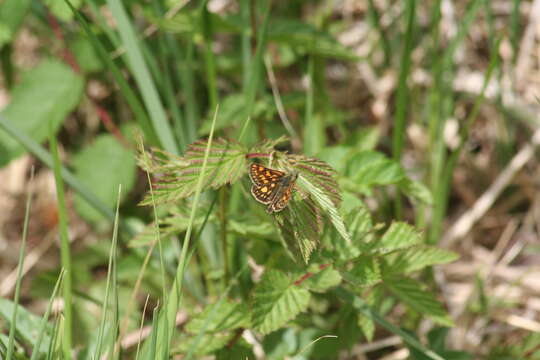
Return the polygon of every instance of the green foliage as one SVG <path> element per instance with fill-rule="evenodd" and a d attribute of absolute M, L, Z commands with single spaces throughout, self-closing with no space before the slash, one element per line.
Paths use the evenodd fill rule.
<path fill-rule="evenodd" d="M 306 310 L 310 297 L 309 291 L 295 285 L 293 281 L 285 274 L 277 270 L 267 270 L 254 290 L 252 305 L 252 320 L 254 328 L 264 334 L 266 334 L 278 329 L 283 326 L 301 312 Z"/>
<path fill-rule="evenodd" d="M 49 128 L 56 132 L 69 114 L 79 102 L 82 94 L 83 82 L 82 78 L 65 65 L 55 60 L 45 60 L 36 67 L 26 72 L 19 83 L 13 89 L 11 102 L 3 109 L 2 114 L 10 124 L 27 134 L 38 143 L 42 142 L 49 136 Z M 23 153 L 24 149 L 17 141 L 3 132 L 0 132 L 0 165 L 3 165 Z"/>
<path fill-rule="evenodd" d="M 102 202 L 110 207 L 115 205 L 115 199 L 118 192 L 118 186 L 122 184 L 122 192 L 123 198 L 127 195 L 133 186 L 135 181 L 135 169 L 136 163 L 132 151 L 126 148 L 111 135 L 100 135 L 92 143 L 85 147 L 77 154 L 73 158 L 73 165 L 75 173 L 81 180 Z M 101 215 L 81 197 L 77 196 L 75 199 L 75 206 L 80 215 L 89 221 L 96 222 L 102 219 Z"/>
<path fill-rule="evenodd" d="M 37 330 L 40 328 L 41 318 L 31 313 L 23 307 L 17 304 L 17 319 L 15 331 L 16 337 L 23 344 L 37 351 L 43 355 L 45 355 L 51 341 L 51 335 L 53 331 L 52 327 L 48 326 L 46 329 L 39 349 L 34 347 L 35 344 L 38 339 L 39 334 Z M 10 324 L 15 306 L 10 300 L 0 298 L 0 316 L 6 324 Z"/>

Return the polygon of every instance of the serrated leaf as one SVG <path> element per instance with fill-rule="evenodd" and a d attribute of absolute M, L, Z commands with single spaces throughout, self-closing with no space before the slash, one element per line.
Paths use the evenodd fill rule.
<path fill-rule="evenodd" d="M 39 143 L 47 139 L 51 128 L 54 134 L 69 114 L 79 102 L 83 91 L 83 80 L 81 76 L 75 73 L 68 67 L 60 62 L 52 60 L 41 61 L 38 66 L 24 73 L 21 81 L 13 90 L 10 103 L 2 110 L 5 120 Z M 0 132 L 0 167 L 24 152 L 24 148 L 15 139 L 3 132 Z"/>
<path fill-rule="evenodd" d="M 190 145 L 183 157 L 176 157 L 161 153 L 165 158 L 155 157 L 151 160 L 148 155 L 139 155 L 139 162 L 152 173 L 162 175 L 155 186 L 154 199 L 156 204 L 167 202 L 177 201 L 193 194 L 201 171 L 207 140 L 200 140 Z M 247 172 L 246 151 L 244 146 L 236 142 L 219 139 L 215 139 L 212 144 L 204 176 L 202 189 L 216 188 L 236 181 Z M 148 193 L 141 205 L 152 205 L 152 199 Z"/>
<path fill-rule="evenodd" d="M 227 230 L 234 234 L 239 235 L 246 238 L 263 238 L 268 237 L 275 234 L 275 228 L 268 222 L 263 222 L 257 221 L 257 223 L 252 223 L 248 222 L 252 219 L 245 219 L 241 221 L 230 219 L 228 222 Z"/>
<path fill-rule="evenodd" d="M 290 320 L 294 318 L 301 312 L 306 311 L 310 297 L 309 291 L 293 284 L 287 275 L 277 270 L 267 270 L 264 274 L 260 282 L 255 286 L 252 307 L 252 323 L 255 329 L 263 334 L 267 334 L 278 329 L 283 326 Z"/>
<path fill-rule="evenodd" d="M 409 179 L 410 178 L 405 178 L 398 183 L 398 187 L 408 196 L 412 198 L 420 201 L 426 204 L 431 205 L 433 202 L 433 198 L 431 192 L 423 183 Z"/>
<path fill-rule="evenodd" d="M 335 208 L 339 208 L 341 202 L 340 189 L 335 179 L 336 171 L 326 163 L 320 160 L 300 155 L 288 155 L 285 162 L 281 161 L 282 168 L 286 168 L 292 166 L 300 175 L 303 179 L 319 189 L 319 190 L 323 195 L 331 200 Z"/>
<path fill-rule="evenodd" d="M 229 330 L 233 330 L 239 328 L 248 328 L 250 325 L 249 309 L 246 303 L 236 303 L 223 301 L 208 306 L 199 314 L 194 317 L 186 326 L 186 331 L 195 334 L 197 334 L 203 330 L 208 333 L 212 333 L 221 332 Z M 211 322 L 207 320 L 211 313 L 212 315 Z"/>
<path fill-rule="evenodd" d="M 279 231 L 288 251 L 292 254 L 295 260 L 299 252 L 304 262 L 308 263 L 311 254 L 318 244 L 320 235 L 322 222 L 317 208 L 311 198 L 305 199 L 292 199 L 286 209 L 281 212 L 276 214 L 274 218 Z"/>
<path fill-rule="evenodd" d="M 376 185 L 384 185 L 395 184 L 405 178 L 405 174 L 399 163 L 391 159 L 387 158 L 384 154 L 373 151 L 365 151 L 360 153 L 359 153 L 350 159 L 347 173 L 352 180 L 360 187 L 370 187 Z"/>
<path fill-rule="evenodd" d="M 440 302 L 436 300 L 432 294 L 424 290 L 423 285 L 415 280 L 403 277 L 385 277 L 383 283 L 392 293 L 412 309 L 420 313 L 429 317 L 436 322 L 442 325 L 449 326 L 454 326 L 453 322 L 450 318 Z"/>
<path fill-rule="evenodd" d="M 373 257 L 369 256 L 361 256 L 354 260 L 352 268 L 347 272 L 347 280 L 351 281 L 357 286 L 371 286 L 381 281 L 382 276 L 381 275 L 380 265 L 377 259 Z"/>
<path fill-rule="evenodd" d="M 340 284 L 342 280 L 342 278 L 339 272 L 330 266 L 325 268 L 321 271 L 313 275 L 304 281 L 302 282 L 302 286 L 312 291 L 317 292 L 323 292 L 332 287 L 336 286 Z"/>
<path fill-rule="evenodd" d="M 306 191 L 311 194 L 315 201 L 319 206 L 328 216 L 335 228 L 344 240 L 350 243 L 351 239 L 349 234 L 344 223 L 343 219 L 339 213 L 335 205 L 327 195 L 319 188 L 313 184 L 303 177 L 299 177 L 296 183 L 300 186 Z"/>
<path fill-rule="evenodd" d="M 410 247 L 421 243 L 423 237 L 413 227 L 405 223 L 396 222 L 391 224 L 391 225 L 381 238 L 380 240 L 372 241 L 366 244 L 364 249 L 381 254 L 385 254 L 393 251 Z"/>
<path fill-rule="evenodd" d="M 136 163 L 132 152 L 124 147 L 121 143 L 111 135 L 101 135 L 96 138 L 94 142 L 86 146 L 77 154 L 73 158 L 72 162 L 75 174 L 78 176 L 81 182 L 88 186 L 99 199 L 105 204 L 113 207 L 115 203 L 119 185 L 122 184 L 122 197 L 126 196 L 134 185 L 135 179 L 135 170 Z M 82 197 L 76 196 L 74 203 L 75 207 L 80 215 L 89 221 L 96 222 L 102 220 L 102 215 L 90 205 Z"/>
<path fill-rule="evenodd" d="M 34 345 L 38 339 L 41 320 L 41 318 L 27 311 L 24 307 L 17 305 L 17 321 L 15 331 L 16 338 L 22 342 L 26 346 L 33 349 L 33 352 L 37 350 Z M 13 312 L 15 308 L 15 304 L 11 301 L 7 299 L 0 298 L 0 318 L 2 318 L 4 323 L 9 327 L 11 323 Z M 52 332 L 52 328 L 47 325 L 40 347 L 38 351 L 45 356 L 51 340 L 50 335 Z"/>
<path fill-rule="evenodd" d="M 358 324 L 368 342 L 372 342 L 375 330 L 375 325 L 374 321 L 370 318 L 361 313 L 358 313 Z M 377 303 L 377 298 L 380 291 L 375 288 L 367 294 L 364 298 L 367 304 L 376 310 L 378 304 Z"/>
<path fill-rule="evenodd" d="M 395 253 L 389 254 L 384 257 L 385 263 L 385 274 L 405 274 L 422 269 L 427 266 L 452 262 L 459 258 L 459 255 L 451 251 L 434 247 L 426 246 L 417 246 Z"/>

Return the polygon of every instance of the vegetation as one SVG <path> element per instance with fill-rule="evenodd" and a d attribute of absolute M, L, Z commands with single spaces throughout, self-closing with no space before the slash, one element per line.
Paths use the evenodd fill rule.
<path fill-rule="evenodd" d="M 434 1 L 236 1 L 5 0 L 0 3 L 0 56 L 2 60 L 0 106 L 0 201 L 3 210 L 0 219 L 0 357 L 4 359 L 470 359 L 540 359 L 538 277 L 538 239 L 535 147 L 540 143 L 538 125 L 535 72 L 538 1 L 502 0 Z M 252 186 L 265 194 L 278 194 L 272 201 L 252 191 Z"/>

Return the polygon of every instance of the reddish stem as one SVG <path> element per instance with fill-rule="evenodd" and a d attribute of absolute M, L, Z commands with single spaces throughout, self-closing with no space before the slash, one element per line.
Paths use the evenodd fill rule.
<path fill-rule="evenodd" d="M 268 153 L 249 153 L 244 156 L 248 159 L 255 158 L 268 158 L 272 155 Z"/>
<path fill-rule="evenodd" d="M 301 283 L 314 275 L 314 273 L 308 272 L 294 282 L 294 285 L 299 286 Z M 323 264 L 319 266 L 319 268 L 321 271 L 331 265 L 329 264 Z"/>

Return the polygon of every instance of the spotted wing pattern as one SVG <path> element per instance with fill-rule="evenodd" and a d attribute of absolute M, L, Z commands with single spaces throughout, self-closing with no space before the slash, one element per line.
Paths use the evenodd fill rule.
<path fill-rule="evenodd" d="M 287 174 L 281 171 L 270 169 L 258 164 L 253 163 L 250 167 L 250 177 L 253 183 L 251 188 L 251 192 L 255 199 L 263 204 L 267 205 L 267 212 L 269 213 L 281 211 L 287 206 L 292 194 L 298 174 Z"/>

